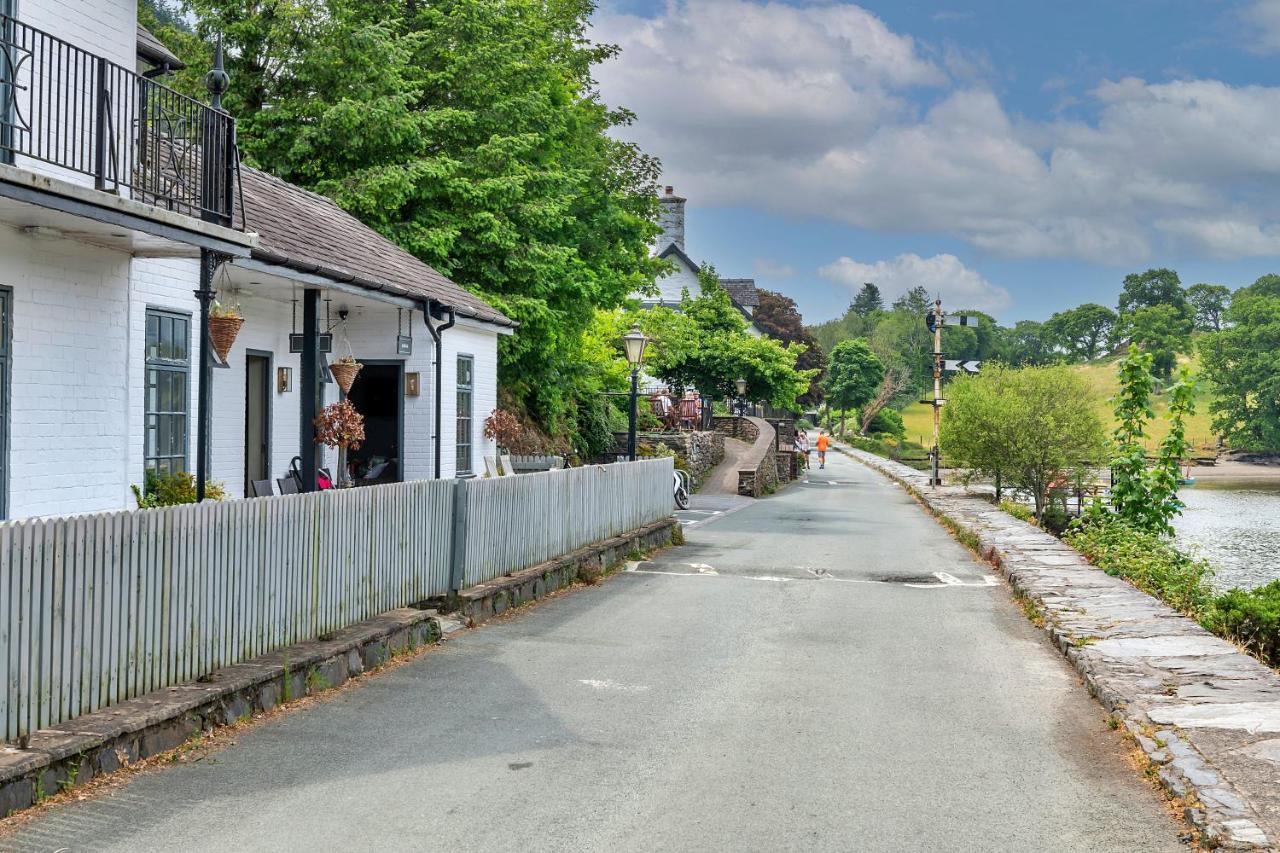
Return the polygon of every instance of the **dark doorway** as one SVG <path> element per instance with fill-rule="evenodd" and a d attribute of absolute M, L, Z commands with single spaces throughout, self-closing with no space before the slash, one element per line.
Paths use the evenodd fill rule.
<path fill-rule="evenodd" d="M 403 411 L 403 363 L 396 361 L 370 361 L 366 360 L 347 397 L 359 413 L 363 415 L 366 438 L 359 449 L 348 452 L 348 467 L 350 476 L 355 485 L 368 485 L 402 481 Z"/>
<path fill-rule="evenodd" d="M 247 353 L 246 366 L 245 447 L 245 494 L 249 497 L 256 496 L 252 486 L 254 481 L 270 480 L 270 422 L 271 396 L 271 354 L 251 351 Z"/>

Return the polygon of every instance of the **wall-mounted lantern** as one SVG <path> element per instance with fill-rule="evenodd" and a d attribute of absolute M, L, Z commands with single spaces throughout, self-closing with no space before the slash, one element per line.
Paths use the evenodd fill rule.
<path fill-rule="evenodd" d="M 418 372 L 410 372 L 405 374 L 405 390 L 404 392 L 406 397 L 418 397 L 421 393 L 421 374 Z"/>
<path fill-rule="evenodd" d="M 292 368 L 287 366 L 279 366 L 277 369 L 277 393 L 288 393 L 293 391 L 293 375 Z"/>

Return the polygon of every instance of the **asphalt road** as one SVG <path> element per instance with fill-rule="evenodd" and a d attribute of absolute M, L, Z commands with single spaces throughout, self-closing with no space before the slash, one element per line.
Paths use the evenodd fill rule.
<path fill-rule="evenodd" d="M 1008 591 L 902 492 L 863 467 L 833 453 L 829 467 L 776 496 L 702 521 L 689 531 L 690 544 L 596 587 L 577 591 L 463 635 L 417 660 L 326 701 L 258 726 L 204 761 L 146 773 L 108 796 L 55 808 L 0 843 L 0 850 L 217 851 L 414 850 L 517 851 L 1178 851 L 1180 827 L 1167 815 L 1158 795 L 1128 763 L 1125 746 L 1073 673 L 1011 602 Z"/>

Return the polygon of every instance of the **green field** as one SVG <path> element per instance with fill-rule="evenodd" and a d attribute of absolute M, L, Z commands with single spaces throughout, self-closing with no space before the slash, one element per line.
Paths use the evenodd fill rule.
<path fill-rule="evenodd" d="M 1116 358 L 1110 358 L 1072 367 L 1085 376 L 1093 392 L 1093 399 L 1089 403 L 1099 415 L 1108 433 L 1114 428 L 1115 420 L 1108 400 L 1118 389 Z M 1196 448 L 1212 448 L 1215 443 L 1208 406 L 1214 395 L 1207 381 L 1202 378 L 1198 384 L 1196 412 L 1187 425 L 1187 436 Z M 917 403 L 902 411 L 907 439 L 929 446 L 932 442 L 932 411 L 930 406 Z M 1153 450 L 1167 433 L 1167 422 L 1164 418 L 1167 408 L 1167 398 L 1160 394 L 1153 405 L 1157 416 L 1149 427 L 1150 439 L 1147 446 Z M 1199 355 L 1191 357 L 1179 357 L 1179 364 L 1189 364 L 1194 375 L 1200 372 Z"/>

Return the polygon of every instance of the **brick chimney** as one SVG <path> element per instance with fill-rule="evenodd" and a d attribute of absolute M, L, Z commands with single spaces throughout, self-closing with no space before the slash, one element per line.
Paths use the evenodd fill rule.
<path fill-rule="evenodd" d="M 686 198 L 675 195 L 673 186 L 666 186 L 664 192 L 659 198 L 660 205 L 659 224 L 663 233 L 658 237 L 656 249 L 659 255 L 673 244 L 683 252 L 685 248 L 685 208 Z"/>

